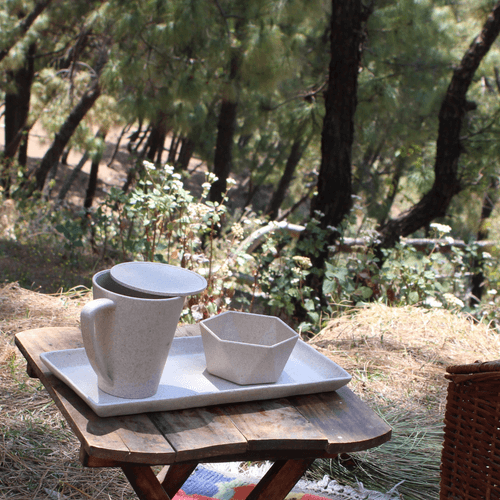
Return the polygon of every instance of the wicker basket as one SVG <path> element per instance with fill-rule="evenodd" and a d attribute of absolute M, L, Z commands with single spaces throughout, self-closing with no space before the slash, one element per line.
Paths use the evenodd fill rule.
<path fill-rule="evenodd" d="M 446 404 L 444 438 L 441 466 L 441 500 L 457 500 L 500 499 L 500 360 L 484 363 L 477 362 L 473 364 L 448 367 L 446 377 L 450 380 Z"/>

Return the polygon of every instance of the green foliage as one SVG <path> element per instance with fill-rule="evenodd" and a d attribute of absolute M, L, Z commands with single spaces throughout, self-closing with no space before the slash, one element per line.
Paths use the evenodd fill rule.
<path fill-rule="evenodd" d="M 84 231 L 82 227 L 82 219 L 66 219 L 63 223 L 55 225 L 56 232 L 57 231 L 63 235 L 65 239 L 72 256 L 77 248 L 83 248 L 83 241 Z"/>
<path fill-rule="evenodd" d="M 239 284 L 254 300 L 258 291 L 266 296 L 269 311 L 292 318 L 298 304 L 306 311 L 304 329 L 318 330 L 323 319 L 347 306 L 374 299 L 393 304 L 450 305 L 451 295 L 467 303 L 469 268 L 482 252 L 473 246 L 444 255 L 439 246 L 424 253 L 402 243 L 386 254 L 381 270 L 370 248 L 349 255 L 333 251 L 324 271 L 312 267 L 302 256 L 314 256 L 324 249 L 332 231 L 338 231 L 341 238 L 367 232 L 370 241 L 378 223 L 414 204 L 432 183 L 437 117 L 442 96 L 453 70 L 493 4 L 489 0 L 460 3 L 408 0 L 379 2 L 369 19 L 360 72 L 355 144 L 353 151 L 354 190 L 364 211 L 340 228 L 322 230 L 314 217 L 310 221 L 307 206 L 291 216 L 307 225 L 311 237 L 294 242 L 273 235 L 256 252 L 236 251 L 226 243 L 239 241 L 260 225 L 258 216 L 247 216 L 243 225 L 234 206 L 241 202 L 228 196 L 221 205 L 206 201 L 207 185 L 199 200 L 184 188 L 182 176 L 167 168 L 146 164 L 145 174 L 128 195 L 115 188 L 92 214 L 91 222 L 55 214 L 51 219 L 72 258 L 90 244 L 97 255 L 163 261 L 203 271 L 211 279 L 212 311 L 220 310 L 241 273 L 251 277 L 251 285 Z M 305 185 L 315 183 L 320 156 L 320 135 L 324 111 L 323 93 L 328 69 L 329 2 L 296 0 L 275 3 L 266 0 L 201 2 L 155 0 L 94 2 L 65 0 L 52 5 L 0 64 L 1 79 L 7 83 L 9 71 L 22 66 L 29 42 L 37 38 L 36 76 L 32 87 L 30 125 L 38 120 L 52 139 L 92 77 L 98 48 L 105 44 L 110 56 L 101 80 L 103 93 L 72 139 L 72 147 L 98 154 L 105 144 L 95 137 L 96 128 L 106 130 L 124 120 L 131 124 L 143 119 L 145 127 L 162 116 L 166 129 L 195 140 L 198 157 L 210 163 L 215 145 L 218 109 L 222 98 L 238 97 L 238 116 L 232 167 L 235 174 L 247 176 L 250 195 L 275 187 L 282 173 L 291 144 L 300 139 L 307 148 L 282 209 L 292 206 L 306 193 Z M 470 240 L 477 231 L 480 201 L 498 167 L 498 117 L 500 113 L 496 75 L 500 66 L 500 53 L 495 46 L 479 69 L 468 96 L 478 106 L 468 113 L 463 133 L 466 150 L 460 160 L 460 177 L 466 189 L 443 222 L 451 224 L 454 236 Z M 0 47 L 5 46 L 21 11 L 29 11 L 34 2 L 18 0 L 0 8 Z M 495 255 L 486 261 L 488 288 L 495 290 L 499 281 Z M 61 64 L 88 31 L 88 43 L 68 67 Z M 323 297 L 314 296 L 310 284 L 323 279 Z M 486 317 L 494 317 L 496 294 L 490 294 Z M 35 208 L 39 222 L 47 209 Z M 22 179 L 23 174 L 13 162 L 12 167 Z M 496 221 L 489 230 L 495 235 Z"/>

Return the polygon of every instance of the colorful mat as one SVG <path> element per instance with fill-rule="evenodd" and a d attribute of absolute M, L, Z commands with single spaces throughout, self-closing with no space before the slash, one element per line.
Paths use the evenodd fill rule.
<path fill-rule="evenodd" d="M 236 478 L 225 475 L 218 472 L 199 467 L 189 478 L 178 493 L 174 496 L 173 500 L 244 500 L 256 485 L 244 478 Z M 291 493 L 287 496 L 287 500 L 329 500 L 324 497 L 309 494 L 296 491 Z"/>

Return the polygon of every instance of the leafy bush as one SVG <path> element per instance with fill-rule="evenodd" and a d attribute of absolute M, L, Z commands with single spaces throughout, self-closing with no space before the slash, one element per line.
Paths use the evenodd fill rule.
<path fill-rule="evenodd" d="M 361 303 L 377 301 L 395 306 L 411 304 L 426 307 L 441 307 L 468 313 L 478 319 L 495 322 L 498 315 L 498 300 L 496 290 L 500 285 L 497 258 L 481 250 L 475 242 L 463 248 L 450 245 L 449 226 L 432 224 L 433 247 L 424 252 L 402 241 L 393 248 L 385 252 L 383 265 L 373 254 L 374 230 L 365 232 L 366 244 L 347 253 L 332 249 L 324 270 L 314 268 L 307 255 L 317 255 L 327 244 L 327 231 L 320 228 L 319 219 L 313 218 L 308 222 L 308 238 L 295 239 L 284 231 L 270 231 L 257 248 L 248 247 L 247 238 L 259 233 L 266 222 L 252 213 L 230 214 L 226 208 L 227 192 L 222 203 L 212 203 L 207 198 L 211 185 L 217 178 L 208 173 L 200 195 L 197 199 L 184 186 L 182 176 L 169 165 L 161 166 L 145 162 L 143 172 L 135 187 L 128 193 L 112 187 L 104 203 L 89 214 L 74 215 L 61 210 L 53 210 L 48 202 L 21 200 L 19 206 L 25 215 L 19 218 L 14 232 L 15 236 L 39 234 L 48 239 L 52 227 L 57 230 L 72 263 L 91 246 L 95 255 L 115 261 L 144 260 L 163 262 L 194 270 L 207 277 L 208 287 L 204 293 L 189 299 L 183 321 L 196 321 L 217 313 L 230 306 L 253 311 L 258 300 L 262 312 L 280 316 L 304 332 L 315 333 L 333 316 Z M 481 303 L 474 306 L 469 305 L 470 278 L 479 262 L 482 266 L 488 291 Z M 359 230 L 354 219 L 338 229 L 340 244 L 345 236 Z M 323 283 L 321 294 L 314 290 L 318 280 Z M 233 299 L 238 290 L 238 303 Z M 296 313 L 302 311 L 299 321 Z"/>

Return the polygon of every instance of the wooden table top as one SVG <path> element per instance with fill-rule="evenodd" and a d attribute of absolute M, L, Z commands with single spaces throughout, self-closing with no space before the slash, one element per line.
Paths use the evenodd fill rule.
<path fill-rule="evenodd" d="M 26 331 L 16 334 L 16 344 L 28 362 L 28 372 L 41 380 L 81 443 L 87 464 L 93 466 L 126 463 L 161 465 L 178 463 L 252 460 L 332 457 L 338 454 L 363 450 L 378 446 L 390 439 L 391 428 L 347 387 L 332 392 L 262 401 L 204 407 L 177 411 L 146 413 L 136 415 L 99 418 L 74 392 L 47 369 L 38 356 L 43 352 L 83 347 L 80 329 L 60 326 Z M 176 336 L 199 335 L 198 325 L 177 328 Z"/>

